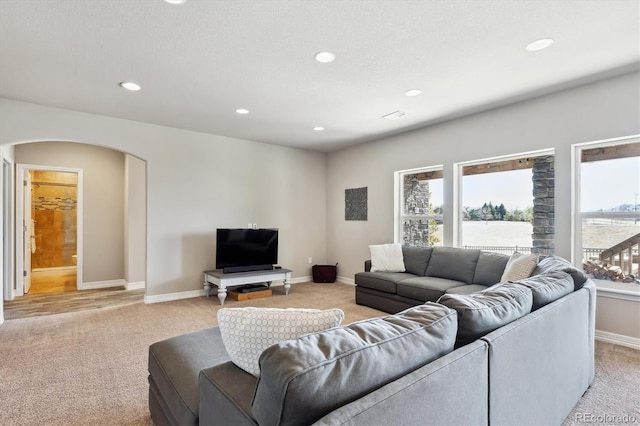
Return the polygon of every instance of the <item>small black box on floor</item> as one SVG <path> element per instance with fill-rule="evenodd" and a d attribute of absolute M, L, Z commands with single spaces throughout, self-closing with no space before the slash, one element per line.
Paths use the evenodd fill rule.
<path fill-rule="evenodd" d="M 337 275 L 337 264 L 335 265 L 313 265 L 312 270 L 313 281 L 316 283 L 331 283 L 335 282 Z"/>

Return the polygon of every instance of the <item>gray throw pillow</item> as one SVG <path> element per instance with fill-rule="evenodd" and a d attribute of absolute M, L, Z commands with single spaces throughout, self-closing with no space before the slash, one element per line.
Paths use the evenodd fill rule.
<path fill-rule="evenodd" d="M 460 347 L 480 338 L 486 334 L 522 317 L 531 312 L 532 304 L 532 293 L 530 289 L 516 283 L 506 283 L 496 285 L 486 290 L 468 295 L 448 294 L 441 296 L 437 302 L 455 310 L 458 314 L 458 330 L 456 342 L 456 347 Z"/>

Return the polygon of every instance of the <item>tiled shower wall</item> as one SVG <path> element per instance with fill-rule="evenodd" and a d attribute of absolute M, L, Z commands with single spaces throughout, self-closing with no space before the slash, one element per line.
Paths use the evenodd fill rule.
<path fill-rule="evenodd" d="M 75 257 L 77 244 L 77 173 L 38 171 L 32 171 L 32 216 L 34 220 L 34 236 L 35 250 L 32 249 L 32 268 L 44 268 L 76 266 Z"/>

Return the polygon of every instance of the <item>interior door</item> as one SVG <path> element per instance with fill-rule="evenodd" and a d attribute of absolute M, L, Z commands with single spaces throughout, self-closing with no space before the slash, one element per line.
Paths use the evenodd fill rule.
<path fill-rule="evenodd" d="M 24 292 L 25 294 L 29 292 L 31 285 L 31 258 L 32 250 L 35 238 L 33 231 L 32 214 L 32 192 L 31 175 L 30 171 L 25 170 L 24 179 L 23 204 L 23 280 Z"/>

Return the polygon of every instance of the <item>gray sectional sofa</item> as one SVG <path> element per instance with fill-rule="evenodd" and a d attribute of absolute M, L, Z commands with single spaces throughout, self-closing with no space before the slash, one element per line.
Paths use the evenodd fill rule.
<path fill-rule="evenodd" d="M 356 303 L 391 313 L 397 312 L 430 301 L 437 301 L 443 294 L 468 294 L 482 290 L 499 282 L 509 258 L 506 254 L 483 252 L 479 250 L 445 247 L 402 247 L 406 272 L 371 272 L 371 260 L 365 262 L 365 272 L 355 273 L 356 295 Z"/>
<path fill-rule="evenodd" d="M 490 285 L 497 272 L 483 267 L 503 260 L 475 253 L 461 253 L 464 259 L 475 258 L 458 270 L 461 286 L 433 279 L 441 294 L 438 302 L 416 303 L 401 312 L 306 335 L 271 346 L 260 355 L 260 377 L 255 377 L 234 365 L 225 351 L 218 327 L 167 339 L 149 347 L 149 406 L 155 424 L 246 425 L 346 425 L 485 424 L 504 425 L 527 424 L 561 424 L 594 379 L 595 285 L 561 258 L 551 257 L 539 261 L 535 276 L 516 283 L 509 282 Z M 392 303 L 411 304 L 419 293 L 411 297 L 377 289 L 381 293 L 390 294 Z M 480 293 L 446 291 L 463 286 L 482 286 Z M 410 265 L 411 253 L 404 261 Z"/>

